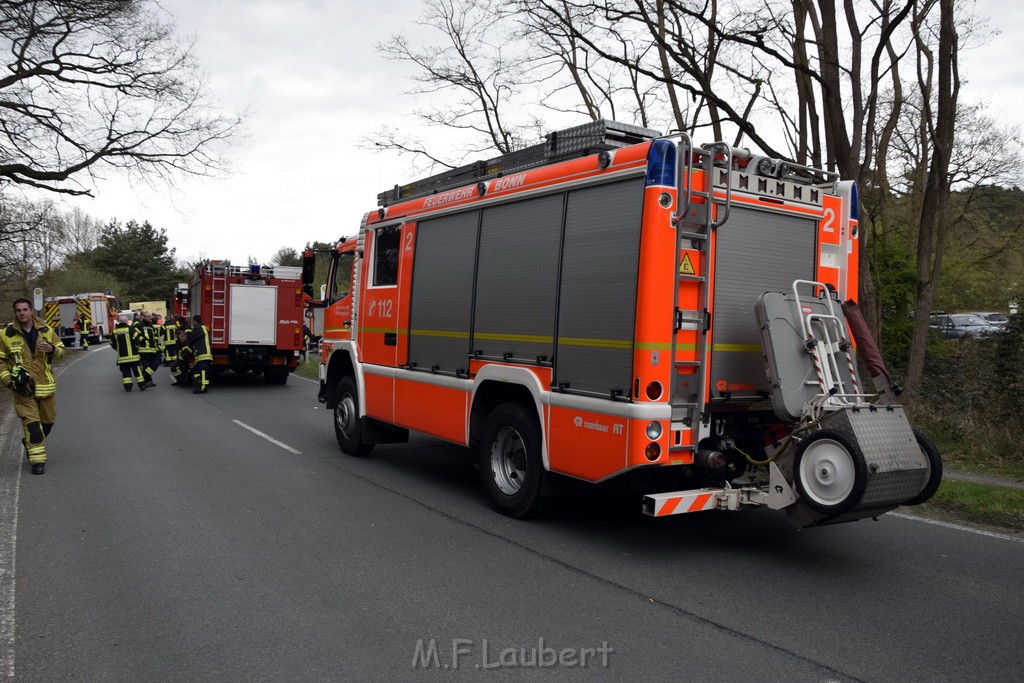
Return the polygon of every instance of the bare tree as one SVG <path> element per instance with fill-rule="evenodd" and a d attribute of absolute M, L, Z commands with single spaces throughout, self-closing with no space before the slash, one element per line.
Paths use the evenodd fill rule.
<path fill-rule="evenodd" d="M 376 46 L 387 59 L 413 65 L 415 69 L 413 94 L 428 96 L 429 101 L 415 110 L 414 115 L 430 126 L 460 131 L 468 135 L 462 151 L 467 154 L 496 150 L 503 154 L 533 142 L 533 128 L 519 119 L 511 120 L 506 111 L 530 79 L 523 73 L 516 50 L 507 44 L 511 37 L 494 14 L 482 3 L 471 0 L 427 0 L 425 11 L 418 24 L 434 29 L 440 42 L 422 46 L 414 45 L 405 35 L 397 34 Z M 450 167 L 454 165 L 430 154 L 421 141 L 394 130 L 385 129 L 363 141 L 364 145 L 425 158 L 431 163 Z"/>
<path fill-rule="evenodd" d="M 0 192 L 5 185 L 16 184 L 69 195 L 91 195 L 81 177 L 99 175 L 103 169 L 121 169 L 142 179 L 162 178 L 171 182 L 178 173 L 203 175 L 224 169 L 224 162 L 215 148 L 238 132 L 240 120 L 215 113 L 209 105 L 204 79 L 190 44 L 178 42 L 171 25 L 157 16 L 158 4 L 149 0 L 0 0 L 0 43 L 8 52 L 0 77 Z"/>
<path fill-rule="evenodd" d="M 0 297 L 9 303 L 15 298 L 26 296 L 30 293 L 34 283 L 52 264 L 53 252 L 47 248 L 51 241 L 55 214 L 51 203 L 32 203 L 14 193 L 8 194 L 0 193 Z"/>
<path fill-rule="evenodd" d="M 65 258 L 90 251 L 97 246 L 102 229 L 102 222 L 88 215 L 78 207 L 73 207 L 71 211 L 61 216 L 62 232 L 62 238 L 60 246 L 61 255 Z"/>

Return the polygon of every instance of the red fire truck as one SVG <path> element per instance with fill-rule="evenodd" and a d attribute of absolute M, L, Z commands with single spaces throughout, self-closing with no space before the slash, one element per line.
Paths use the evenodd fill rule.
<path fill-rule="evenodd" d="M 364 456 L 378 443 L 401 442 L 411 429 L 476 449 L 481 480 L 497 509 L 511 516 L 527 516 L 564 481 L 626 482 L 643 494 L 643 511 L 658 516 L 715 509 L 783 509 L 798 528 L 864 518 L 929 499 L 941 479 L 941 461 L 933 444 L 910 426 L 877 361 L 870 367 L 882 390 L 869 390 L 861 379 L 857 356 L 879 357 L 865 326 L 846 322 L 856 312 L 858 244 L 857 187 L 832 173 L 755 155 L 720 142 L 696 147 L 685 133 L 666 136 L 629 125 L 600 121 L 549 135 L 540 145 L 385 191 L 355 237 L 338 245 L 328 280 L 320 376 L 320 400 L 333 410 L 336 435 L 343 452 Z"/>
<path fill-rule="evenodd" d="M 303 294 L 312 278 L 312 256 L 307 267 L 263 266 L 235 266 L 225 260 L 212 260 L 201 263 L 193 270 L 188 287 L 188 310 L 191 315 L 199 314 L 209 329 L 214 371 L 232 370 L 241 373 L 247 372 L 262 373 L 267 384 L 286 384 L 289 373 L 294 370 L 303 347 Z"/>

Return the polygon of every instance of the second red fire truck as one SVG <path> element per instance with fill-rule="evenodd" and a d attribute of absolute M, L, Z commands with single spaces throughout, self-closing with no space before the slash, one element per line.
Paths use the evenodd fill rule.
<path fill-rule="evenodd" d="M 483 484 L 497 509 L 513 517 L 528 515 L 565 480 L 598 483 L 624 479 L 643 492 L 643 510 L 654 517 L 715 509 L 783 509 L 797 527 L 813 526 L 870 517 L 930 498 L 941 478 L 941 459 L 930 441 L 911 427 L 891 391 L 868 390 L 858 372 L 857 353 L 874 346 L 868 334 L 853 335 L 846 315 L 856 313 L 858 248 L 857 187 L 834 174 L 752 154 L 723 143 L 695 146 L 684 133 L 665 137 L 635 126 L 600 121 L 549 135 L 545 143 L 386 191 L 365 217 L 357 237 L 339 244 L 328 279 L 319 396 L 333 411 L 336 436 L 344 452 L 364 456 L 376 444 L 403 441 L 411 429 L 475 449 Z"/>
<path fill-rule="evenodd" d="M 193 270 L 188 287 L 188 314 L 201 316 L 204 324 L 209 328 L 214 371 L 232 370 L 236 372 L 262 374 L 267 384 L 286 384 L 289 375 L 295 368 L 304 346 L 304 295 L 312 276 L 312 256 L 304 267 L 266 266 L 236 266 L 225 260 L 211 260 L 201 263 Z M 175 311 L 181 311 L 183 291 L 175 294 Z"/>

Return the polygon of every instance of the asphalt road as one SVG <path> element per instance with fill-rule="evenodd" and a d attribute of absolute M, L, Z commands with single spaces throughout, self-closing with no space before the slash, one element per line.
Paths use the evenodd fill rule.
<path fill-rule="evenodd" d="M 1024 602 L 1020 596 L 1024 542 L 898 516 L 796 532 L 779 512 L 703 513 L 654 521 L 639 514 L 639 502 L 600 498 L 562 499 L 545 518 L 526 522 L 507 519 L 489 509 L 465 450 L 420 436 L 400 446 L 380 447 L 367 460 L 344 456 L 335 443 L 330 416 L 316 401 L 316 384 L 297 377 L 277 388 L 240 376 L 200 397 L 170 386 L 166 368 L 152 391 L 123 393 L 110 350 L 103 348 L 77 354 L 59 378 L 59 413 L 45 476 L 31 476 L 22 455 L 17 424 L 7 419 L 0 458 L 0 672 L 21 681 L 90 680 L 383 680 L 463 677 L 577 679 L 844 681 L 1016 680 L 1024 668 Z"/>

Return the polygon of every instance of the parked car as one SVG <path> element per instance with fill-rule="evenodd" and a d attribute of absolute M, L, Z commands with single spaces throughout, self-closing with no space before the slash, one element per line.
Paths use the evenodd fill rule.
<path fill-rule="evenodd" d="M 1004 329 L 1008 323 L 1010 319 L 1004 314 L 997 312 L 971 312 L 972 314 L 980 317 L 990 323 Z"/>
<path fill-rule="evenodd" d="M 929 316 L 929 328 L 938 331 L 945 339 L 958 339 L 966 337 L 982 337 L 997 333 L 1003 328 L 986 320 L 978 315 L 970 313 L 963 313 L 959 314 L 941 314 Z"/>

